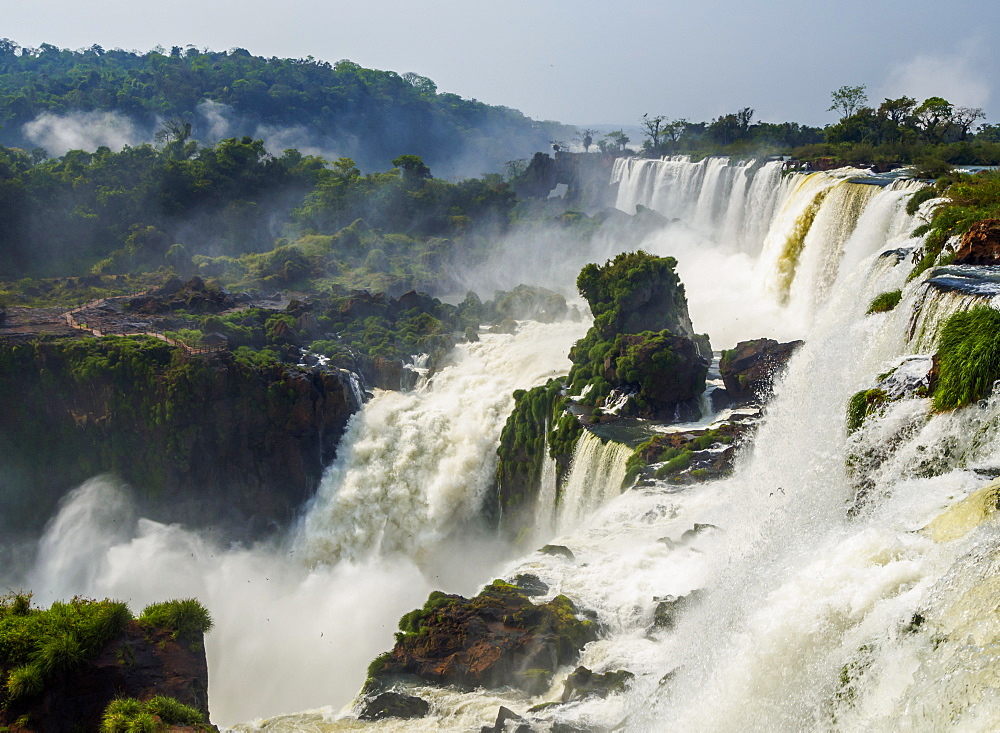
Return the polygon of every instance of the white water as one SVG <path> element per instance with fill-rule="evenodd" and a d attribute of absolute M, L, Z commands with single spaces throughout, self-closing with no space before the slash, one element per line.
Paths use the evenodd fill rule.
<path fill-rule="evenodd" d="M 969 469 L 1000 468 L 1000 401 L 930 418 L 925 400 L 900 401 L 847 439 L 843 413 L 848 397 L 916 349 L 906 336 L 926 286 L 905 281 L 911 260 L 876 257 L 883 250 L 916 245 L 906 235 L 916 224 L 903 212 L 907 184 L 880 189 L 847 182 L 845 174 L 780 177 L 773 165 L 756 168 L 715 159 L 697 164 L 677 160 L 619 163 L 619 204 L 674 208 L 663 213 L 683 219 L 650 238 L 647 250 L 677 256 L 697 331 L 709 331 L 719 349 L 744 336 L 805 336 L 754 443 L 732 478 L 679 491 L 666 485 L 618 493 L 621 479 L 585 468 L 598 461 L 598 439 L 581 441 L 578 484 L 565 489 L 556 524 L 576 561 L 535 553 L 495 568 L 496 554 L 479 561 L 452 535 L 466 524 L 484 483 L 512 390 L 564 370 L 570 334 L 541 330 L 498 367 L 515 342 L 466 350 L 455 369 L 413 395 L 377 395 L 356 421 L 308 517 L 286 547 L 245 550 L 222 548 L 183 530 L 128 518 L 128 504 L 100 483 L 83 487 L 48 534 L 32 586 L 54 597 L 80 592 L 128 598 L 138 604 L 175 595 L 199 595 L 216 616 L 219 628 L 209 636 L 213 715 L 222 722 L 327 704 L 334 706 L 243 726 L 241 730 L 332 730 L 364 727 L 339 707 L 361 683 L 366 662 L 389 644 L 399 614 L 421 604 L 431 586 L 450 590 L 528 571 L 598 614 L 607 635 L 585 649 L 581 662 L 597 672 L 626 668 L 638 676 L 629 693 L 545 709 L 536 718 L 598 729 L 732 731 L 996 729 L 1000 712 L 994 587 L 1000 536 L 992 522 L 956 541 L 939 543 L 917 530 L 987 480 Z M 562 693 L 558 681 L 545 696 L 418 689 L 435 706 L 428 720 L 377 724 L 384 730 L 468 730 L 492 722 L 501 703 L 520 711 Z M 876 488 L 854 520 L 846 513 L 855 496 L 845 465 L 848 453 L 869 450 L 885 454 L 872 470 Z M 650 632 L 656 598 L 696 590 L 706 593 L 669 631 Z M 890 314 L 863 315 L 874 295 L 903 287 L 904 299 Z M 811 207 L 798 251 L 789 253 L 788 244 Z M 903 629 L 918 610 L 927 620 L 915 634 Z M 718 526 L 685 538 L 696 522 Z"/>
<path fill-rule="evenodd" d="M 569 371 L 568 347 L 585 333 L 587 324 L 567 323 L 552 325 L 524 323 L 518 338 L 486 333 L 480 342 L 459 347 L 455 353 L 454 364 L 412 393 L 380 392 L 350 424 L 335 463 L 329 468 L 294 541 L 295 548 L 310 563 L 335 563 L 341 560 L 398 554 L 423 562 L 425 557 L 438 551 L 451 533 L 472 523 L 495 476 L 497 438 L 512 408 L 512 392 Z"/>
<path fill-rule="evenodd" d="M 78 594 L 125 599 L 136 614 L 148 603 L 174 597 L 197 597 L 210 609 L 217 627 L 206 637 L 210 671 L 210 702 L 213 721 L 222 724 L 311 707 L 346 704 L 363 683 L 368 662 L 390 646 L 399 616 L 422 603 L 434 588 L 470 594 L 509 549 L 478 532 L 472 517 L 494 472 L 499 433 L 513 405 L 512 392 L 569 371 L 568 350 L 586 331 L 587 323 L 523 324 L 517 335 L 487 334 L 479 343 L 462 345 L 432 380 L 410 393 L 379 392 L 354 418 L 309 512 L 293 535 L 276 545 L 232 549 L 186 529 L 135 518 L 127 491 L 108 478 L 93 479 L 71 495 L 41 541 L 37 563 L 25 583 L 43 604 Z"/>
<path fill-rule="evenodd" d="M 564 533 L 572 530 L 594 511 L 621 493 L 626 470 L 625 464 L 632 451 L 626 446 L 611 440 L 604 441 L 589 431 L 584 431 L 577 443 L 568 475 L 564 483 L 556 511 L 556 530 Z"/>

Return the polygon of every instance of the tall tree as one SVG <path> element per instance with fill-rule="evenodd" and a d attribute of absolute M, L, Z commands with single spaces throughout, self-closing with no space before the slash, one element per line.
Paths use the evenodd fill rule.
<path fill-rule="evenodd" d="M 855 112 L 867 103 L 866 85 L 852 86 L 845 85 L 831 93 L 832 104 L 827 111 L 838 111 L 841 115 L 841 119 L 845 119 L 855 114 Z"/>
<path fill-rule="evenodd" d="M 975 121 L 981 119 L 985 119 L 985 113 L 981 108 L 957 107 L 953 109 L 952 122 L 958 132 L 959 140 L 963 141 L 967 139 L 971 128 Z"/>
<path fill-rule="evenodd" d="M 954 109 L 952 104 L 943 98 L 934 96 L 927 99 L 914 111 L 915 120 L 923 138 L 928 142 L 935 143 L 941 142 L 952 126 Z"/>
<path fill-rule="evenodd" d="M 585 152 L 589 152 L 589 148 L 593 143 L 593 136 L 597 134 L 597 131 L 589 128 L 583 128 L 585 129 L 579 130 L 575 139 L 578 140 L 583 147 Z"/>
<path fill-rule="evenodd" d="M 649 148 L 653 150 L 657 150 L 660 144 L 659 140 L 663 132 L 663 127 L 666 117 L 662 116 L 649 117 L 647 113 L 642 116 L 641 124 L 648 138 Z"/>

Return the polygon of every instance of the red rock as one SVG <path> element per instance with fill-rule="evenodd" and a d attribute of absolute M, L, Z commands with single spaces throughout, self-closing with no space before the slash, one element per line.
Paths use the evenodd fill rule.
<path fill-rule="evenodd" d="M 1000 219 L 987 219 L 974 223 L 963 236 L 958 250 L 952 264 L 971 265 L 1000 265 Z"/>

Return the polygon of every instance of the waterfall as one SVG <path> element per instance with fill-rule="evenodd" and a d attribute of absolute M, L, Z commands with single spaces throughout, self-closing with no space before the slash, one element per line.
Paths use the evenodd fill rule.
<path fill-rule="evenodd" d="M 617 160 L 618 208 L 647 206 L 676 221 L 649 235 L 644 249 L 677 258 L 696 330 L 709 332 L 717 349 L 752 337 L 803 338 L 757 431 L 729 478 L 693 486 L 656 484 L 620 491 L 629 449 L 584 431 L 557 502 L 554 462 L 544 457 L 536 526 L 558 532 L 576 560 L 535 552 L 511 559 L 469 533 L 478 503 L 490 483 L 500 429 L 511 407 L 511 392 L 566 372 L 568 347 L 585 332 L 585 324 L 523 324 L 517 336 L 492 335 L 458 348 L 452 361 L 410 394 L 378 392 L 353 419 L 319 492 L 291 536 L 274 546 L 230 549 L 200 535 L 134 517 L 122 488 L 87 484 L 69 499 L 43 540 L 33 579 L 55 597 L 82 594 L 121 597 L 137 605 L 164 597 L 199 595 L 216 617 L 217 628 L 208 638 L 213 716 L 223 724 L 288 711 L 285 717 L 240 724 L 238 731 L 363 729 L 346 705 L 363 682 L 365 663 L 390 646 L 397 617 L 422 603 L 431 589 L 471 593 L 485 581 L 530 572 L 598 617 L 603 638 L 585 648 L 579 662 L 598 673 L 626 668 L 637 677 L 624 693 L 529 709 L 560 700 L 562 676 L 543 695 L 414 687 L 433 707 L 427 719 L 375 725 L 417 731 L 468 730 L 492 723 L 501 704 L 532 718 L 540 730 L 558 723 L 580 729 L 739 731 L 996 729 L 1000 725 L 998 586 L 1000 535 L 996 520 L 938 519 L 1000 473 L 1000 395 L 951 413 L 933 414 L 928 398 L 910 397 L 878 409 L 850 436 L 845 429 L 847 400 L 896 367 L 925 368 L 943 318 L 974 303 L 992 303 L 1000 288 L 984 268 L 940 267 L 908 282 L 918 221 L 904 210 L 915 183 L 865 184 L 856 170 L 783 175 L 780 164 L 671 158 L 659 161 Z M 653 625 L 660 598 L 702 591 L 666 629 Z M 888 313 L 865 314 L 873 297 L 900 288 L 902 301 Z M 859 477 L 872 488 L 854 512 Z"/>
<path fill-rule="evenodd" d="M 721 241 L 728 241 L 738 249 L 753 248 L 770 221 L 775 204 L 781 194 L 781 162 L 775 161 L 760 165 L 753 161 L 734 161 L 721 157 L 710 157 L 694 163 L 686 156 L 674 156 L 660 160 L 621 158 L 616 160 L 612 173 L 612 182 L 619 184 L 616 208 L 631 214 L 639 204 L 671 218 L 677 218 L 704 232 L 710 232 Z"/>
<path fill-rule="evenodd" d="M 571 530 L 593 511 L 621 493 L 627 461 L 632 452 L 627 446 L 612 440 L 603 440 L 589 430 L 584 430 L 576 445 L 569 473 L 565 481 L 558 501 L 556 526 L 561 533 Z"/>
<path fill-rule="evenodd" d="M 518 388 L 529 388 L 568 371 L 568 348 L 585 333 L 586 324 L 568 323 L 545 325 L 526 321 L 516 336 L 485 334 L 479 342 L 456 346 L 453 364 L 438 371 L 434 378 L 412 393 L 380 392 L 351 420 L 334 463 L 329 467 L 297 533 L 296 551 L 309 562 L 320 564 L 382 555 L 405 554 L 421 562 L 450 535 L 473 522 L 496 475 L 496 453 L 500 432 L 513 406 L 512 392 Z"/>
<path fill-rule="evenodd" d="M 542 470 L 540 475 L 534 515 L 534 536 L 542 536 L 551 535 L 555 529 L 557 502 L 558 464 L 549 454 L 549 441 L 548 437 L 550 426 L 547 419 L 545 426 L 543 454 L 542 459 Z"/>

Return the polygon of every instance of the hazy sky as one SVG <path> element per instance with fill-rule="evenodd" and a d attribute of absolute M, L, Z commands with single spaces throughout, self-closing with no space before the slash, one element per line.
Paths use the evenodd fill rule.
<path fill-rule="evenodd" d="M 257 55 L 354 61 L 366 67 L 416 72 L 434 80 L 440 90 L 516 108 L 533 117 L 575 124 L 635 124 L 644 112 L 701 121 L 750 105 L 759 119 L 822 125 L 836 120 L 830 106 L 830 91 L 842 85 L 867 84 L 871 101 L 905 94 L 919 99 L 939 95 L 956 104 L 984 108 L 991 122 L 1000 122 L 1000 55 L 993 46 L 1000 26 L 1000 4 L 989 0 L 844 0 L 820 3 L 807 0 L 657 0 L 608 2 L 551 0 L 457 1 L 341 0 L 173 0 L 155 3 L 117 0 L 36 0 L 16 4 L 8 0 L 0 35 L 31 48 L 46 43 L 75 49 L 94 45 L 145 51 L 155 46 L 191 45 L 220 51 L 239 46 Z"/>

